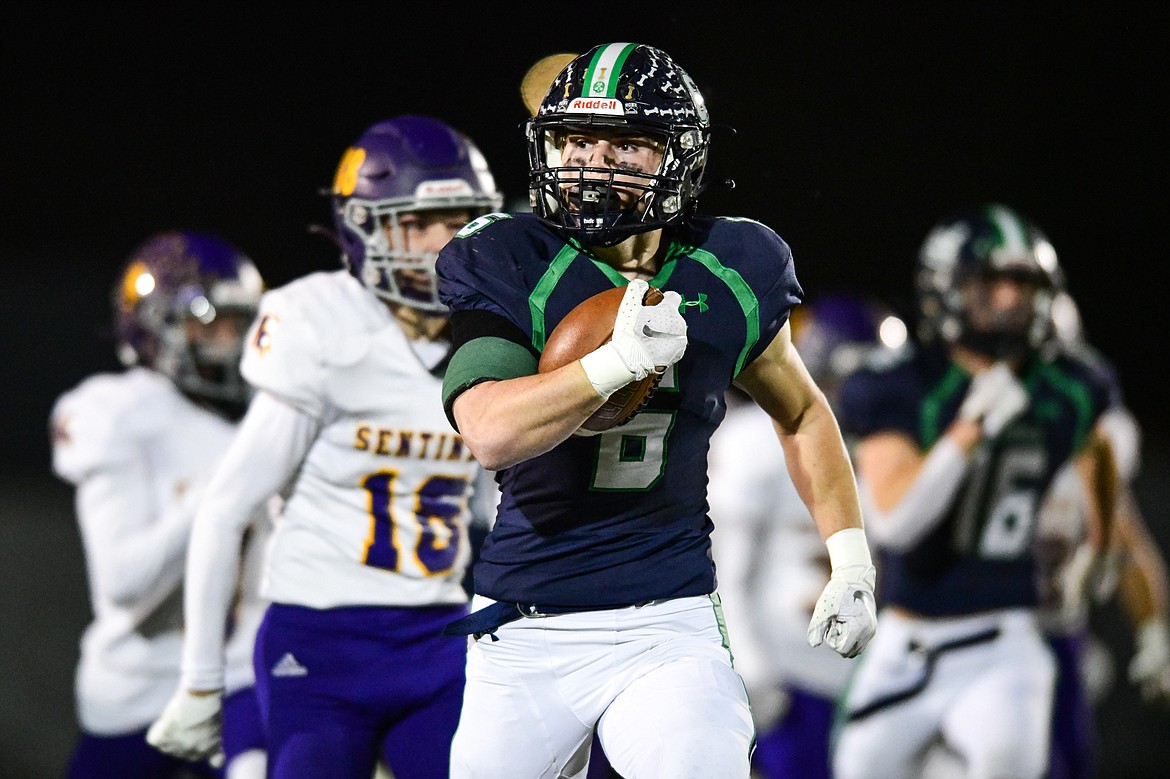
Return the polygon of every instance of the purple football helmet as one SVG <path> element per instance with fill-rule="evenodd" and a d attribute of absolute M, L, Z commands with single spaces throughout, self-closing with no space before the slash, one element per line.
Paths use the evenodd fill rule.
<path fill-rule="evenodd" d="M 710 140 L 710 122 L 704 99 L 690 76 L 665 52 L 647 45 L 628 43 L 601 44 L 570 61 L 554 79 L 534 118 L 527 123 L 530 201 L 533 211 L 545 222 L 588 245 L 611 246 L 635 234 L 682 222 L 692 213 L 701 190 Z M 629 131 L 650 137 L 662 143 L 663 155 L 658 170 L 637 176 L 642 182 L 630 182 L 629 174 L 608 168 L 562 167 L 562 149 L 566 138 L 574 127 Z M 622 176 L 621 188 L 641 192 L 637 200 L 625 207 L 612 192 L 617 174 Z"/>
<path fill-rule="evenodd" d="M 446 312 L 446 307 L 438 300 L 435 264 L 438 254 L 406 251 L 392 247 L 385 230 L 390 229 L 395 247 L 405 247 L 398 216 L 402 213 L 442 209 L 468 209 L 472 218 L 500 209 L 503 203 L 483 154 L 468 137 L 435 118 L 405 115 L 383 120 L 369 127 L 344 155 L 338 167 L 332 188 L 334 220 L 344 261 L 350 272 L 379 298 L 432 313 Z M 420 270 L 427 283 L 423 289 L 417 281 Z"/>
<path fill-rule="evenodd" d="M 119 358 L 125 366 L 143 365 L 168 376 L 184 393 L 208 401 L 224 411 L 239 412 L 250 396 L 250 388 L 238 372 L 246 329 L 256 315 L 264 286 L 256 266 L 241 251 L 217 237 L 193 232 L 167 231 L 150 237 L 132 252 L 112 293 Z M 234 337 L 210 337 L 211 333 L 227 326 Z"/>

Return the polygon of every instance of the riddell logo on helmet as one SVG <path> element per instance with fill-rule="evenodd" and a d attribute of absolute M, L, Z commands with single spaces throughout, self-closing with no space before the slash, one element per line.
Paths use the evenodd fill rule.
<path fill-rule="evenodd" d="M 470 186 L 464 179 L 447 179 L 445 180 L 433 180 L 420 183 L 415 193 L 416 197 L 421 199 L 430 198 L 439 198 L 474 194 Z"/>
<path fill-rule="evenodd" d="M 624 115 L 624 109 L 621 101 L 614 98 L 589 98 L 579 97 L 572 100 L 567 108 L 567 112 L 599 113 L 615 115 Z"/>

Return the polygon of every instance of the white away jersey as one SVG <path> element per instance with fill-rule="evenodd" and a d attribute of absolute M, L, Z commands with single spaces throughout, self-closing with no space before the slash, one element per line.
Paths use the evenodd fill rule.
<path fill-rule="evenodd" d="M 470 553 L 467 537 L 468 501 L 479 466 L 447 421 L 441 405 L 441 379 L 426 368 L 388 308 L 345 271 L 314 273 L 266 294 L 251 332 L 242 365 L 243 376 L 257 389 L 275 395 L 319 422 L 318 433 L 286 491 L 284 508 L 276 523 L 264 593 L 273 601 L 322 608 L 351 605 L 415 605 L 465 602 L 461 581 Z"/>
<path fill-rule="evenodd" d="M 87 732 L 107 735 L 131 732 L 148 726 L 160 713 L 179 682 L 182 606 L 181 579 L 190 526 L 201 492 L 234 433 L 234 424 L 186 399 L 168 379 L 152 371 L 137 367 L 120 374 L 101 374 L 89 378 L 59 398 L 52 411 L 53 471 L 76 488 L 76 510 L 84 547 L 94 619 L 84 633 L 76 679 L 77 706 L 80 723 Z M 252 683 L 250 656 L 259 614 L 263 607 L 254 584 L 241 590 L 245 599 L 237 605 L 238 625 L 228 649 L 228 680 L 233 689 Z M 244 570 L 253 573 L 258 563 L 252 560 Z"/>

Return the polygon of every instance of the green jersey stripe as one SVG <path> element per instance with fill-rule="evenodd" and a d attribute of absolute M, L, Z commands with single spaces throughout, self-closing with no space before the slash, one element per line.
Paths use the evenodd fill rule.
<path fill-rule="evenodd" d="M 548 335 L 545 318 L 545 306 L 555 287 L 578 253 L 572 245 L 565 245 L 555 256 L 529 296 L 528 300 L 532 326 L 532 343 L 537 352 L 542 352 Z"/>

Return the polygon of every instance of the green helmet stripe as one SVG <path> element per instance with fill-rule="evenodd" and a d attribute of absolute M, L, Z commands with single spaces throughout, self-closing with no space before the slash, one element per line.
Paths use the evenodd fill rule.
<path fill-rule="evenodd" d="M 613 43 L 598 48 L 583 78 L 581 97 L 614 97 L 617 89 L 618 75 L 628 56 L 638 44 L 630 43 Z"/>
<path fill-rule="evenodd" d="M 1028 246 L 1028 242 L 1026 230 L 1017 215 L 1008 208 L 998 205 L 994 205 L 988 208 L 988 217 L 995 226 L 1001 240 L 1001 246 L 1014 253 L 1026 252 Z"/>

